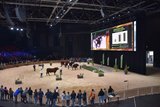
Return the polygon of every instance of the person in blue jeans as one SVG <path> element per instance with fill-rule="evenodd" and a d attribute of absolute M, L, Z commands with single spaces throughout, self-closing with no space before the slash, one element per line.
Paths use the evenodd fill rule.
<path fill-rule="evenodd" d="M 35 89 L 34 94 L 34 104 L 37 105 L 38 99 L 38 94 L 37 89 Z"/>
<path fill-rule="evenodd" d="M 82 93 L 80 89 L 77 95 L 78 102 L 78 106 L 81 107 L 82 105 Z"/>
<path fill-rule="evenodd" d="M 46 105 L 50 106 L 51 105 L 50 96 L 51 98 L 51 93 L 49 89 L 48 88 L 46 94 L 45 92 L 46 100 Z"/>
<path fill-rule="evenodd" d="M 71 97 L 69 92 L 67 92 L 66 97 L 66 106 L 69 107 L 70 105 L 70 101 Z"/>
<path fill-rule="evenodd" d="M 43 98 L 44 94 L 42 90 L 41 89 L 40 87 L 38 94 L 40 106 L 42 106 Z"/>
<path fill-rule="evenodd" d="M 59 95 L 58 91 L 57 93 L 56 90 L 54 90 L 54 92 L 52 94 L 52 99 L 51 97 L 52 101 L 52 107 L 56 107 L 57 99 Z"/>
<path fill-rule="evenodd" d="M 74 107 L 75 107 L 75 103 L 76 95 L 75 91 L 73 90 L 71 94 L 71 99 L 72 103 L 71 106 Z"/>
<path fill-rule="evenodd" d="M 29 98 L 28 102 L 31 103 L 32 103 L 32 96 L 33 92 L 31 88 L 30 86 L 28 92 Z"/>
<path fill-rule="evenodd" d="M 65 104 L 66 100 L 66 95 L 65 91 L 63 91 L 61 96 L 62 106 L 62 107 L 66 107 L 65 106 L 66 102 Z"/>
<path fill-rule="evenodd" d="M 99 100 L 99 104 L 103 104 L 104 98 L 104 91 L 101 89 L 98 94 Z"/>

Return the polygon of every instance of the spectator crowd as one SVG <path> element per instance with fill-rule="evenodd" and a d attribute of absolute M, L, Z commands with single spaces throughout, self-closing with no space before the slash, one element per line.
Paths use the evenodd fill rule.
<path fill-rule="evenodd" d="M 107 103 L 108 100 L 109 102 L 109 95 L 116 96 L 115 92 L 114 91 L 111 86 L 109 87 L 108 91 L 105 89 L 100 89 L 97 96 L 94 89 L 90 89 L 92 90 L 88 93 L 84 90 L 85 91 L 80 90 L 76 93 L 74 90 L 71 92 L 67 91 L 67 93 L 65 90 L 60 93 L 59 88 L 57 87 L 52 91 L 48 89 L 47 90 L 45 93 L 41 88 L 38 91 L 37 89 L 33 90 L 32 89 L 31 87 L 23 89 L 22 87 L 18 88 L 14 91 L 10 88 L 5 87 L 2 85 L 1 84 L 0 91 L 0 100 L 3 101 L 13 101 L 16 103 L 20 102 L 27 103 L 32 103 L 36 105 L 39 104 L 41 107 L 44 103 L 45 104 L 49 107 L 57 107 L 55 106 L 60 105 L 63 107 L 73 107 L 77 106 L 82 107 L 82 106 L 84 107 L 90 104 L 90 105 L 94 105 L 96 97 L 97 97 L 99 101 L 99 105 L 104 104 L 102 103 Z M 44 99 L 44 98 L 46 98 L 45 102 Z"/>

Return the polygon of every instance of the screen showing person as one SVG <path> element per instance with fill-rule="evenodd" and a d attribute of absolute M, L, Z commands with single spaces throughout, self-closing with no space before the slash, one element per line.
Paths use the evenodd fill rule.
<path fill-rule="evenodd" d="M 132 22 L 130 22 L 123 24 L 119 25 L 109 28 L 101 30 L 94 32 L 91 33 L 91 50 L 100 50 L 117 51 L 136 51 L 136 21 Z"/>

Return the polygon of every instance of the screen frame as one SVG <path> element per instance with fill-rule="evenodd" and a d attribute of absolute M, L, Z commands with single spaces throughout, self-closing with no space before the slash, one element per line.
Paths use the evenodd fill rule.
<path fill-rule="evenodd" d="M 122 52 L 136 52 L 137 50 L 137 39 L 136 41 L 137 37 L 136 38 L 137 34 L 137 21 L 135 20 L 133 21 L 132 21 L 124 23 L 111 27 L 99 30 L 92 32 L 91 33 L 91 46 L 90 44 L 91 48 L 91 51 L 110 51 L 113 52 L 111 51 Z M 107 29 L 109 33 L 111 31 L 109 30 L 116 28 L 127 25 L 128 23 L 128 26 L 130 22 L 132 24 L 130 24 L 132 27 L 131 31 L 132 35 L 132 38 L 131 36 L 132 40 L 132 48 L 128 48 L 132 50 L 126 50 L 122 48 L 120 49 L 106 49 L 108 48 L 103 49 L 99 48 L 100 49 L 93 49 L 93 33 L 99 33 L 97 32 L 107 31 Z M 108 35 L 111 36 L 113 35 Z"/>

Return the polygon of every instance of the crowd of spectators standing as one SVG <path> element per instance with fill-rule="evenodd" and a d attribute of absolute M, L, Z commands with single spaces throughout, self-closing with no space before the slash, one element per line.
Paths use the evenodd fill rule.
<path fill-rule="evenodd" d="M 56 107 L 57 105 L 57 104 L 62 106 L 63 107 L 73 107 L 77 106 L 82 107 L 82 106 L 84 107 L 88 105 L 88 104 L 93 105 L 95 104 L 95 101 L 96 97 L 98 97 L 99 101 L 99 104 L 107 103 L 108 97 L 108 95 L 115 95 L 114 91 L 111 86 L 109 87 L 108 91 L 105 89 L 100 89 L 98 93 L 98 95 L 95 94 L 95 90 L 93 89 L 88 93 L 84 90 L 85 91 L 80 90 L 76 93 L 74 90 L 71 92 L 67 91 L 67 93 L 65 90 L 61 92 L 60 92 L 58 87 L 57 87 L 52 91 L 48 89 L 47 90 L 45 93 L 41 88 L 39 89 L 32 90 L 32 88 L 31 87 L 23 89 L 22 87 L 18 88 L 14 91 L 10 88 L 5 87 L 2 85 L 1 84 L 0 91 L 0 100 L 5 101 L 13 101 L 16 103 L 20 102 L 27 103 L 32 103 L 36 105 L 38 104 L 41 106 L 44 104 L 45 104 L 49 107 Z M 45 102 L 44 101 L 44 97 L 45 99 L 46 97 Z"/>

